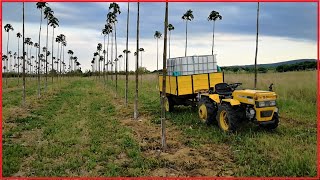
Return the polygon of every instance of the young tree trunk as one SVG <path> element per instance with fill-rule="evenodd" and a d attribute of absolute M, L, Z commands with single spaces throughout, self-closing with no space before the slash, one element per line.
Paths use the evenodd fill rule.
<path fill-rule="evenodd" d="M 126 44 L 126 61 L 125 59 L 126 65 L 126 70 L 125 68 L 126 74 L 126 78 L 125 93 L 125 104 L 127 108 L 128 104 L 128 43 L 129 27 L 129 3 L 128 1 L 128 5 L 127 20 L 127 29 Z"/>
<path fill-rule="evenodd" d="M 8 49 L 9 43 L 9 33 L 10 29 L 8 30 L 8 34 L 7 47 L 7 57 L 6 70 L 7 74 L 6 72 L 6 86 L 9 86 L 7 85 L 8 73 L 8 68 L 9 70 L 8 64 L 9 56 L 8 51 L 9 53 Z"/>
<path fill-rule="evenodd" d="M 61 85 L 62 71 L 62 66 L 61 68 L 62 64 L 62 48 L 63 44 L 61 41 L 60 48 L 60 55 L 59 53 L 60 57 L 60 59 L 59 63 L 60 61 L 59 65 L 60 73 L 59 71 L 60 77 L 59 79 L 61 80 L 59 81 Z"/>
<path fill-rule="evenodd" d="M 254 89 L 256 89 L 257 85 L 257 62 L 258 46 L 258 40 L 259 24 L 259 3 L 258 1 L 257 10 L 257 17 L 256 30 L 257 28 L 256 37 L 256 44 L 255 59 L 255 74 L 254 85 Z"/>
<path fill-rule="evenodd" d="M 105 51 L 106 53 L 105 48 L 105 34 L 104 36 L 104 48 L 103 55 L 104 53 L 103 64 L 103 73 L 104 85 L 106 85 L 106 81 L 105 72 Z"/>
<path fill-rule="evenodd" d="M 118 61 L 119 60 L 115 61 L 115 69 L 116 83 L 116 94 L 115 94 L 117 97 L 118 90 L 117 92 L 118 86 L 118 71 L 117 73 L 118 69 Z M 117 41 L 116 37 L 117 39 L 116 30 L 116 22 L 114 23 L 115 33 L 115 59 L 118 59 L 117 52 Z"/>
<path fill-rule="evenodd" d="M 138 64 L 139 60 L 139 8 L 140 4 L 138 1 L 138 5 L 137 20 L 137 31 L 136 38 L 137 36 L 136 53 L 137 51 L 136 56 L 136 67 L 135 78 L 136 86 L 135 93 L 134 110 L 134 119 L 138 120 L 138 78 L 139 80 L 138 76 L 139 62 Z"/>
<path fill-rule="evenodd" d="M 100 52 L 102 51 L 98 50 L 99 54 L 99 57 L 97 62 L 98 70 L 98 74 L 100 80 L 100 71 L 101 73 L 100 66 Z"/>
<path fill-rule="evenodd" d="M 57 80 L 58 82 L 59 74 L 59 70 L 58 72 L 59 68 L 58 69 L 59 61 L 59 44 L 60 44 L 58 41 L 57 52 L 57 58 L 56 56 L 57 64 L 57 71 L 56 69 L 57 76 Z"/>
<path fill-rule="evenodd" d="M 157 38 L 157 73 L 159 70 L 159 45 L 158 47 L 159 43 L 158 45 L 159 38 Z"/>
<path fill-rule="evenodd" d="M 45 88 L 47 91 L 47 83 L 48 69 L 48 65 L 47 67 L 48 61 L 47 57 L 48 47 L 48 17 L 47 20 L 47 32 L 46 41 L 46 45 L 45 60 Z"/>
<path fill-rule="evenodd" d="M 212 45 L 212 54 L 213 56 L 214 48 L 214 33 L 215 25 L 215 21 L 213 21 L 213 31 L 212 38 L 213 36 Z"/>
<path fill-rule="evenodd" d="M 71 55 L 70 53 L 69 60 L 69 66 L 68 70 L 69 68 L 69 73 L 71 73 L 71 68 L 72 62 Z"/>
<path fill-rule="evenodd" d="M 65 47 L 63 44 L 62 48 L 63 46 L 63 62 L 62 60 L 63 67 L 62 68 L 63 70 L 62 71 L 64 75 L 65 71 L 65 60 L 64 62 L 65 56 Z"/>
<path fill-rule="evenodd" d="M 18 62 L 17 67 L 18 68 L 17 73 L 18 71 L 18 85 L 19 87 L 20 74 L 19 75 L 20 71 L 20 64 L 18 63 L 20 63 L 19 59 L 20 61 L 20 57 L 19 54 L 20 56 L 19 51 L 19 45 L 20 37 L 18 37 L 18 60 L 17 58 Z"/>
<path fill-rule="evenodd" d="M 23 16 L 23 67 L 22 71 L 24 72 L 22 74 L 23 78 L 22 76 L 23 80 L 22 78 L 23 84 L 23 94 L 22 101 L 24 102 L 22 102 L 25 107 L 26 101 L 26 90 L 25 75 L 25 42 L 24 44 L 25 40 L 25 27 L 24 29 L 25 22 L 24 5 L 24 1 L 23 3 L 23 8 L 22 12 Z"/>
<path fill-rule="evenodd" d="M 111 59 L 110 57 L 111 61 L 111 79 L 113 82 L 113 60 L 114 62 L 113 55 L 113 31 L 111 34 Z"/>
<path fill-rule="evenodd" d="M 141 50 L 141 64 L 140 62 L 141 72 L 140 76 L 141 86 L 142 84 L 142 76 L 143 72 L 142 61 L 142 54 L 143 52 Z"/>
<path fill-rule="evenodd" d="M 186 38 L 185 51 L 185 58 L 187 55 L 187 28 L 188 20 L 186 20 Z"/>
<path fill-rule="evenodd" d="M 169 31 L 169 59 L 171 57 L 170 54 L 171 40 L 171 31 Z"/>
<path fill-rule="evenodd" d="M 54 48 L 54 28 L 53 26 L 53 30 L 52 43 L 52 52 L 51 53 L 52 57 L 51 55 L 52 61 L 52 66 L 51 73 L 52 83 L 53 85 L 54 76 L 53 71 L 54 73 L 53 69 L 54 71 L 54 63 L 53 58 L 53 54 L 54 50 L 53 52 Z"/>
<path fill-rule="evenodd" d="M 166 96 L 166 80 L 167 70 L 166 66 L 167 54 L 167 35 L 168 17 L 168 2 L 166 2 L 165 18 L 164 29 L 164 41 L 163 60 L 163 77 L 162 86 L 161 105 L 161 131 L 162 137 L 161 135 L 162 143 L 162 149 L 164 152 L 167 148 L 166 140 L 166 136 L 165 115 L 165 108 L 164 103 Z"/>
<path fill-rule="evenodd" d="M 38 56 L 38 63 L 39 61 L 38 66 L 39 66 L 38 69 L 38 98 L 42 97 L 41 96 L 40 83 L 40 66 L 41 68 L 40 64 L 41 66 L 40 59 L 40 54 L 41 42 L 40 40 L 41 36 L 41 32 L 42 16 L 42 8 L 40 12 L 41 12 L 40 28 L 39 33 L 39 41 Z"/>
<path fill-rule="evenodd" d="M 109 81 L 109 74 L 108 70 L 109 64 L 109 35 L 108 33 L 107 47 L 107 81 Z"/>
<path fill-rule="evenodd" d="M 33 70 L 32 67 L 33 69 L 32 61 L 32 57 L 31 59 L 32 55 L 31 57 L 32 51 L 32 47 L 34 46 L 31 46 L 30 49 L 30 64 L 29 68 L 30 74 L 30 82 L 32 79 L 32 74 Z M 37 50 L 36 48 L 36 53 L 35 57 L 37 58 L 38 55 Z"/>

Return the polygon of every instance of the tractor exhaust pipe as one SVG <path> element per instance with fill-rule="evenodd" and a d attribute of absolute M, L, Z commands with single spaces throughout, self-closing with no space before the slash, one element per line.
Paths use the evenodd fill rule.
<path fill-rule="evenodd" d="M 273 91 L 273 85 L 275 84 L 271 83 L 269 87 L 269 91 Z"/>

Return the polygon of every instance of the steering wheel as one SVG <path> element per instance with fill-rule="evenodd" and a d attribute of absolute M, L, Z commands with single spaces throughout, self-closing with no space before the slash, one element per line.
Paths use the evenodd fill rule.
<path fill-rule="evenodd" d="M 228 85 L 233 89 L 235 89 L 239 86 L 243 84 L 241 83 L 232 83 Z"/>

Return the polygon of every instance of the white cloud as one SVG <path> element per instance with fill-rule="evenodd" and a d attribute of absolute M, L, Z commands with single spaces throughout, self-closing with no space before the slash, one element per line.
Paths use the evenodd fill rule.
<path fill-rule="evenodd" d="M 258 63 L 272 63 L 287 60 L 303 58 L 317 58 L 317 46 L 316 42 L 310 41 L 269 36 L 260 36 L 259 40 Z M 255 51 L 255 35 L 243 35 L 235 34 L 219 33 L 215 35 L 215 53 L 218 53 L 217 58 L 219 66 L 253 64 Z M 80 62 L 83 70 L 91 69 L 91 61 L 98 42 L 103 43 L 103 37 L 100 31 L 91 29 L 83 29 L 68 27 L 58 27 L 55 31 L 55 36 L 62 33 L 66 35 L 67 43 L 66 51 L 72 49 Z M 194 34 L 188 38 L 188 55 L 198 55 L 211 54 L 212 33 L 205 34 Z M 143 55 L 143 66 L 145 66 L 150 70 L 155 70 L 157 57 L 156 40 L 153 38 L 142 38 L 139 45 L 145 49 Z M 184 56 L 185 38 L 183 35 L 175 35 L 173 30 L 171 40 L 171 57 L 175 57 Z M 17 51 L 17 43 L 16 32 L 22 32 L 22 27 L 20 23 L 8 22 L 13 25 L 16 31 L 10 32 L 10 45 L 9 49 L 14 52 Z M 26 37 L 31 37 L 34 43 L 38 40 L 39 24 L 34 24 L 28 23 L 25 25 L 26 31 Z M 133 54 L 136 48 L 136 39 L 129 39 L 129 49 L 132 52 L 129 56 L 130 71 L 135 69 L 135 57 Z M 125 48 L 125 37 L 118 37 L 118 56 Z M 159 39 L 159 68 L 163 68 L 162 67 L 163 39 Z M 3 46 L 2 51 L 6 53 L 7 32 L 3 32 L 2 42 Z M 45 38 L 46 26 L 42 25 L 41 47 L 45 44 Z M 49 28 L 49 50 L 51 51 L 52 28 Z M 123 59 L 121 59 L 121 69 L 123 69 Z M 56 42 L 53 47 L 56 48 Z M 66 52 L 66 60 L 68 56 Z"/>

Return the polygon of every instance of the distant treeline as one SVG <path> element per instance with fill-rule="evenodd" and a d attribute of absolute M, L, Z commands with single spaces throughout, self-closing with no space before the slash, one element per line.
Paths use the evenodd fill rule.
<path fill-rule="evenodd" d="M 259 67 L 259 64 L 257 69 L 259 73 L 265 73 L 269 71 L 283 72 L 294 71 L 314 70 L 318 69 L 317 68 L 317 62 L 315 61 L 304 61 L 306 62 L 301 62 L 293 64 L 287 64 L 281 65 L 274 67 Z M 253 73 L 254 71 L 254 67 L 238 66 L 231 66 L 229 67 L 221 67 L 222 71 L 226 71 L 237 72 L 244 71 L 249 73 Z"/>

